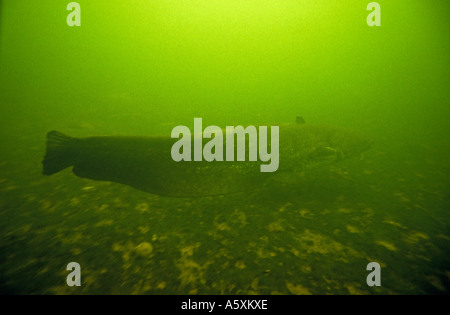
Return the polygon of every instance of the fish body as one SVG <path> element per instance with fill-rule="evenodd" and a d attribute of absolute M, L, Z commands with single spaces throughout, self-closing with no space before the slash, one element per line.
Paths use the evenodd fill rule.
<path fill-rule="evenodd" d="M 171 154 L 171 148 L 177 139 L 161 136 L 142 137 L 138 136 L 104 136 L 81 138 L 70 137 L 56 131 L 50 131 L 47 135 L 47 150 L 43 162 L 43 175 L 50 175 L 73 165 L 73 173 L 79 177 L 125 184 L 153 194 L 178 197 L 212 196 L 247 191 L 263 185 L 279 172 L 293 172 L 304 171 L 309 168 L 361 154 L 370 146 L 370 142 L 365 138 L 346 130 L 324 126 L 304 124 L 286 124 L 279 126 L 279 169 L 273 173 L 260 172 L 260 161 L 191 161 L 173 161 Z M 209 139 L 202 139 L 205 144 Z"/>

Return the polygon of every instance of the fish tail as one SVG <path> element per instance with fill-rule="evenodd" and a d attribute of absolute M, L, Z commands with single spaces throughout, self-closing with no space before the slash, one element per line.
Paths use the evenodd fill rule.
<path fill-rule="evenodd" d="M 76 139 L 63 134 L 63 133 L 54 130 L 47 133 L 46 152 L 45 156 L 42 162 L 43 166 L 43 175 L 50 175 L 58 172 L 72 165 L 73 165 L 73 158 L 72 149 L 73 143 Z"/>

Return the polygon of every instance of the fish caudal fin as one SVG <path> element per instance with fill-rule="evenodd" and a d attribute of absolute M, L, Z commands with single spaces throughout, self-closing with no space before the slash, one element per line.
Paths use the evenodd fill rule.
<path fill-rule="evenodd" d="M 67 136 L 60 132 L 56 131 L 51 131 L 47 133 L 46 152 L 44 159 L 42 162 L 43 166 L 43 175 L 50 175 L 58 172 L 72 165 L 73 165 L 73 153 L 71 149 L 75 138 Z"/>

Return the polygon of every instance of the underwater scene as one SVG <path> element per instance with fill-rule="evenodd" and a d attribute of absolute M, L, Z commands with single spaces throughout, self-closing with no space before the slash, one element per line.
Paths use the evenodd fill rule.
<path fill-rule="evenodd" d="M 1 0 L 0 9 L 0 294 L 286 295 L 343 295 L 450 294 L 450 2 L 442 0 L 341 1 L 273 0 L 185 0 L 125 1 Z"/>

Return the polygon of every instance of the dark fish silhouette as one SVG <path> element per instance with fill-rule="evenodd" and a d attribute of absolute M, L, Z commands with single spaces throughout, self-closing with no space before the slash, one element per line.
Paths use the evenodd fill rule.
<path fill-rule="evenodd" d="M 265 184 L 268 179 L 280 172 L 304 171 L 312 167 L 359 155 L 370 147 L 370 140 L 343 129 L 306 124 L 280 124 L 279 135 L 279 169 L 273 173 L 260 172 L 260 161 L 186 161 L 174 162 L 171 156 L 171 147 L 178 140 L 160 136 L 141 137 L 125 136 L 103 136 L 83 138 L 70 137 L 56 131 L 50 131 L 47 135 L 47 150 L 43 162 L 43 175 L 51 175 L 73 165 L 73 173 L 78 176 L 95 180 L 110 181 L 125 184 L 153 194 L 182 197 L 220 195 L 251 190 Z M 204 139 L 204 144 L 210 139 Z"/>

